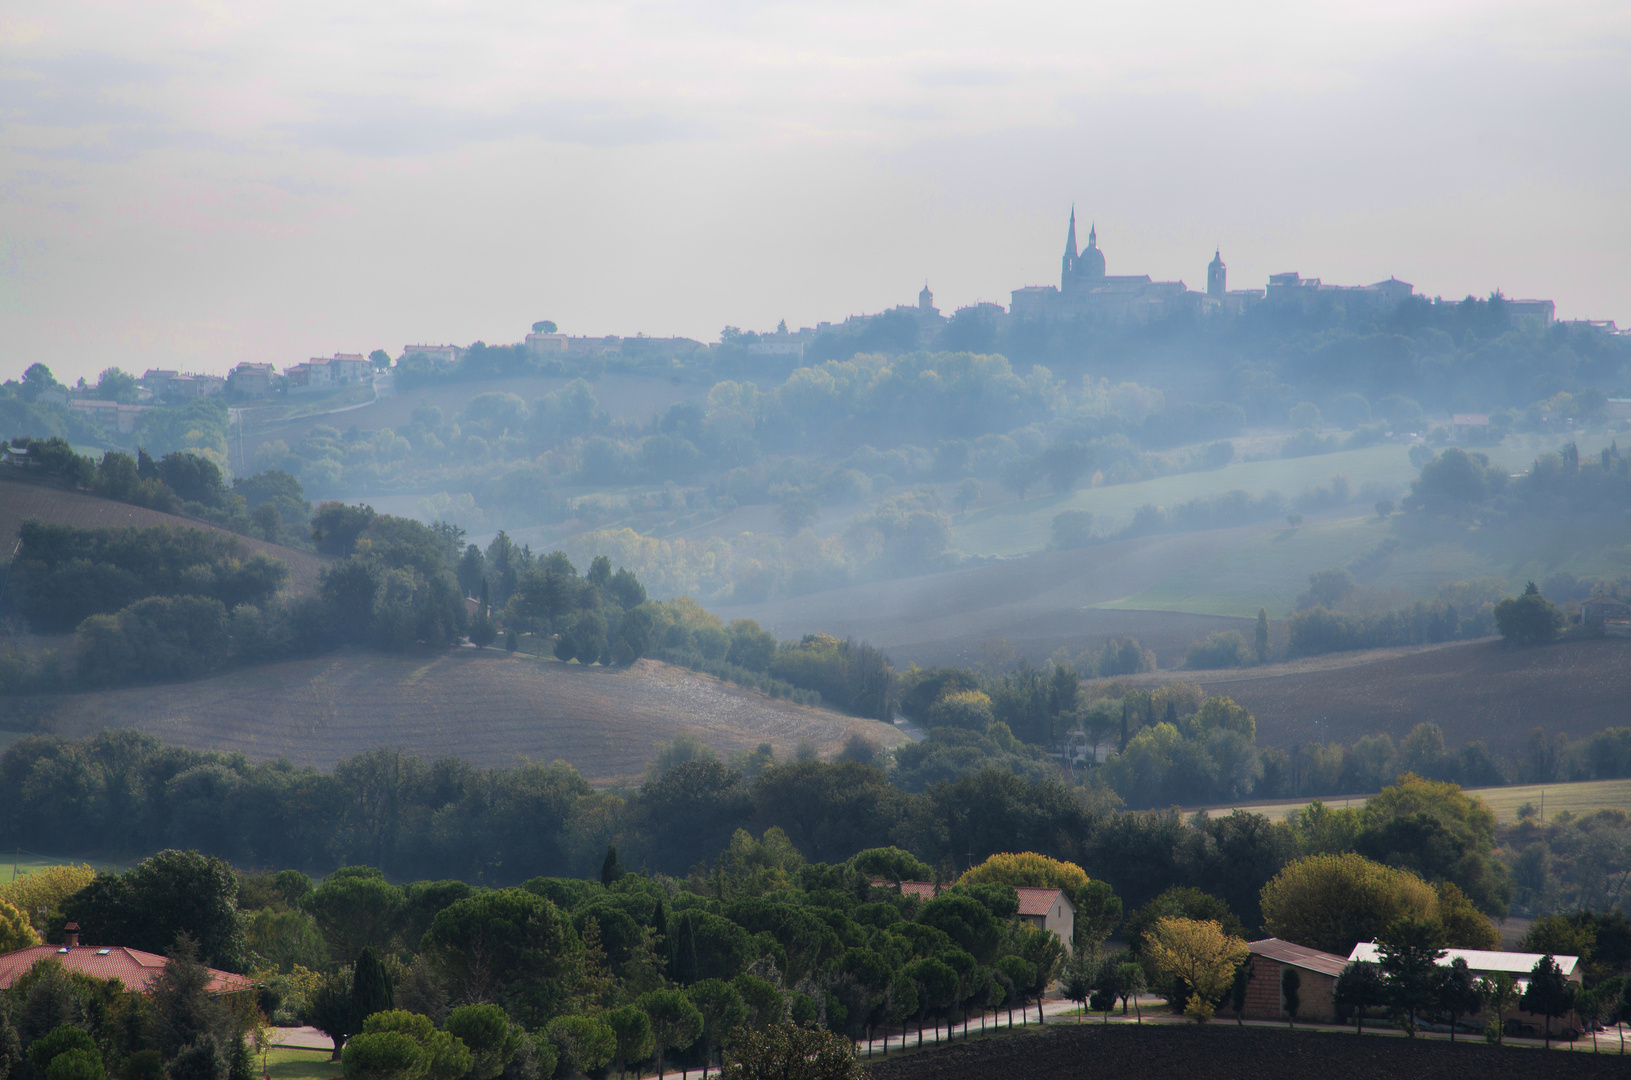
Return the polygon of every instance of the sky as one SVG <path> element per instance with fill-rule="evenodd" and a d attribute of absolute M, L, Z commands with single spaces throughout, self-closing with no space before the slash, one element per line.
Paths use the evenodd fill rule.
<path fill-rule="evenodd" d="M 422 343 L 513 342 L 546 317 L 570 334 L 674 334 L 715 341 L 721 327 L 795 327 L 911 302 L 926 281 L 943 311 L 1056 280 L 1069 208 L 1097 228 L 1110 273 L 1143 273 L 1204 288 L 1206 264 L 1219 246 L 1236 289 L 1289 269 L 1344 285 L 1401 277 L 1426 295 L 1553 298 L 1560 318 L 1631 318 L 1631 6 L 1621 1 L 1418 0 L 1099 3 L 1009 0 L 631 3 L 300 0 L 145 3 L 8 2 L 0 18 L 0 379 L 43 361 L 65 382 L 112 366 L 203 371 Z"/>

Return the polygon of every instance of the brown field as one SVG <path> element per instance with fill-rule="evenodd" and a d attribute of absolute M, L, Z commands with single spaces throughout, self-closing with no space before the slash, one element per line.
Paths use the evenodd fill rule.
<path fill-rule="evenodd" d="M 316 589 L 320 569 L 326 561 L 320 556 L 228 532 L 207 523 L 77 492 L 28 483 L 0 480 L 0 560 L 9 561 L 16 547 L 19 528 L 25 520 L 36 518 L 46 522 L 87 528 L 104 527 L 151 527 L 161 525 L 212 530 L 234 537 L 249 551 L 263 553 L 286 562 L 290 569 L 290 578 L 286 588 L 291 594 L 302 594 Z"/>
<path fill-rule="evenodd" d="M 1210 694 L 1225 694 L 1249 709 L 1257 719 L 1259 743 L 1284 747 L 1319 740 L 1349 743 L 1364 735 L 1385 731 L 1397 741 L 1424 720 L 1439 724 L 1451 748 L 1481 738 L 1500 754 L 1519 750 L 1533 727 L 1577 737 L 1631 721 L 1631 641 L 1620 639 L 1570 642 L 1529 649 L 1509 649 L 1496 639 L 1439 646 L 1343 654 L 1226 672 L 1162 672 L 1125 681 L 1152 684 L 1182 680 L 1196 682 Z"/>
<path fill-rule="evenodd" d="M 1109 636 L 1131 635 L 1156 652 L 1162 666 L 1177 666 L 1191 642 L 1219 629 L 1236 629 L 1250 636 L 1253 622 L 1243 618 L 1175 612 L 1101 609 L 1090 606 L 1129 596 L 1170 576 L 1174 567 L 1201 561 L 1256 529 L 1252 528 L 1169 535 L 1001 560 L 947 573 L 853 586 L 812 595 L 719 609 L 723 619 L 752 618 L 785 639 L 816 631 L 867 640 L 887 651 L 897 665 L 973 664 L 982 660 L 981 642 L 1001 637 L 1012 643 L 1018 654 L 1039 663 L 1061 647 L 1074 654 L 1101 647 Z"/>
<path fill-rule="evenodd" d="M 994 1077 L 1041 1078 L 1064 1080 L 1111 1077 L 1121 1080 L 1170 1080 L 1174 1077 L 1206 1077 L 1210 1080 L 1378 1080 L 1460 1080 L 1469 1076 L 1486 1080 L 1617 1077 L 1626 1075 L 1625 1059 L 1612 1052 L 1613 1038 L 1606 1040 L 1605 1054 L 1543 1052 L 1537 1047 L 1488 1045 L 1470 1036 L 1456 1043 L 1435 1039 L 1405 1039 L 1394 1035 L 1240 1027 L 1221 1018 L 1205 1027 L 1172 1023 L 1130 1025 L 1060 1024 L 1018 1035 L 976 1040 L 872 1062 L 874 1080 L 987 1080 Z"/>
<path fill-rule="evenodd" d="M 785 758 L 805 739 L 830 758 L 853 732 L 890 746 L 906 739 L 894 726 L 788 703 L 650 660 L 626 670 L 593 669 L 471 647 L 411 658 L 357 651 L 251 668 L 189 683 L 87 693 L 30 702 L 43 707 L 42 726 L 62 734 L 81 735 L 106 727 L 135 727 L 183 747 L 243 752 L 254 759 L 287 758 L 297 764 L 327 767 L 348 756 L 380 747 L 396 747 L 429 758 L 452 754 L 481 765 L 511 764 L 521 759 L 568 761 L 594 783 L 636 778 L 661 744 L 687 732 L 726 755 L 768 742 Z"/>

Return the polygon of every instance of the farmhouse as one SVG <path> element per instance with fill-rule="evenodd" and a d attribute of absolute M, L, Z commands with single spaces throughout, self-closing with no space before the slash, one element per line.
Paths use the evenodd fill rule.
<path fill-rule="evenodd" d="M 68 923 L 63 946 L 39 945 L 0 955 L 0 990 L 9 990 L 20 977 L 28 972 L 41 960 L 51 959 L 60 962 L 67 971 L 99 979 L 117 979 L 128 989 L 138 993 L 149 993 L 168 961 L 165 957 L 143 951 L 114 946 L 80 946 L 78 923 Z M 208 968 L 209 976 L 208 990 L 215 994 L 227 994 L 253 989 L 253 984 L 248 977 Z"/>
<path fill-rule="evenodd" d="M 1016 887 L 1019 900 L 1018 919 L 1040 929 L 1053 933 L 1062 942 L 1068 954 L 1072 946 L 1075 910 L 1073 903 L 1060 888 Z M 916 896 L 925 901 L 932 899 L 949 886 L 931 882 L 899 882 L 901 895 Z M 893 886 L 894 882 L 875 880 L 870 884 L 880 887 Z"/>
<path fill-rule="evenodd" d="M 1585 626 L 1611 636 L 1631 636 L 1631 606 L 1622 601 L 1609 597 L 1593 597 L 1582 604 L 1582 618 Z"/>
<path fill-rule="evenodd" d="M 1283 987 L 1284 972 L 1289 968 L 1297 971 L 1299 984 L 1296 1018 L 1312 1021 L 1329 1021 L 1335 1018 L 1335 984 L 1349 961 L 1338 955 L 1327 953 L 1276 938 L 1269 938 L 1249 943 L 1248 978 L 1244 1017 L 1258 1019 L 1285 1019 L 1288 1015 Z"/>

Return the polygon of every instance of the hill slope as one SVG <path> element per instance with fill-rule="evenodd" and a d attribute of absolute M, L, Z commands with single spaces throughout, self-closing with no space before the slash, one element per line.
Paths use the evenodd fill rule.
<path fill-rule="evenodd" d="M 1451 748 L 1480 738 L 1501 754 L 1520 752 L 1532 727 L 1576 737 L 1630 721 L 1626 704 L 1631 698 L 1631 641 L 1620 639 L 1572 642 L 1531 649 L 1510 649 L 1494 639 L 1422 648 L 1340 654 L 1229 672 L 1164 672 L 1127 681 L 1147 684 L 1183 680 L 1199 683 L 1209 694 L 1225 694 L 1249 709 L 1257 719 L 1259 744 L 1284 747 L 1319 740 L 1349 743 L 1364 735 L 1385 731 L 1397 741 L 1421 721 L 1439 724 Z"/>
<path fill-rule="evenodd" d="M 893 726 L 772 699 L 668 665 L 644 660 L 626 671 L 591 668 L 468 648 L 414 658 L 353 651 L 247 669 L 191 683 L 106 691 L 31 701 L 45 727 L 64 735 L 83 735 L 104 727 L 134 727 L 186 747 L 242 752 L 254 759 L 288 758 L 297 764 L 327 767 L 348 756 L 379 747 L 397 747 L 428 758 L 451 754 L 482 765 L 510 764 L 521 758 L 568 761 L 594 783 L 635 778 L 660 744 L 686 732 L 726 755 L 768 742 L 785 758 L 806 738 L 828 757 L 854 732 L 889 746 L 906 739 Z"/>
<path fill-rule="evenodd" d="M 18 541 L 18 531 L 24 521 L 33 518 L 50 523 L 89 528 L 151 527 L 160 525 L 211 530 L 235 537 L 247 551 L 264 553 L 287 563 L 291 571 L 287 591 L 296 595 L 312 591 L 317 586 L 319 572 L 325 561 L 321 556 L 239 535 L 200 521 L 77 492 L 23 482 L 0 480 L 0 562 L 9 562 Z"/>

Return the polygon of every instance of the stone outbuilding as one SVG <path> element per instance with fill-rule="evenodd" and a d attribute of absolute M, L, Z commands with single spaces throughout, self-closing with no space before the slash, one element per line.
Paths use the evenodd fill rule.
<path fill-rule="evenodd" d="M 1329 1022 L 1335 1018 L 1335 984 L 1348 962 L 1347 958 L 1313 949 L 1277 938 L 1267 938 L 1249 943 L 1248 978 L 1244 1016 L 1251 1019 L 1284 1020 L 1289 1019 L 1282 987 L 1284 969 L 1295 968 L 1299 976 L 1297 1019 L 1313 1022 Z"/>

